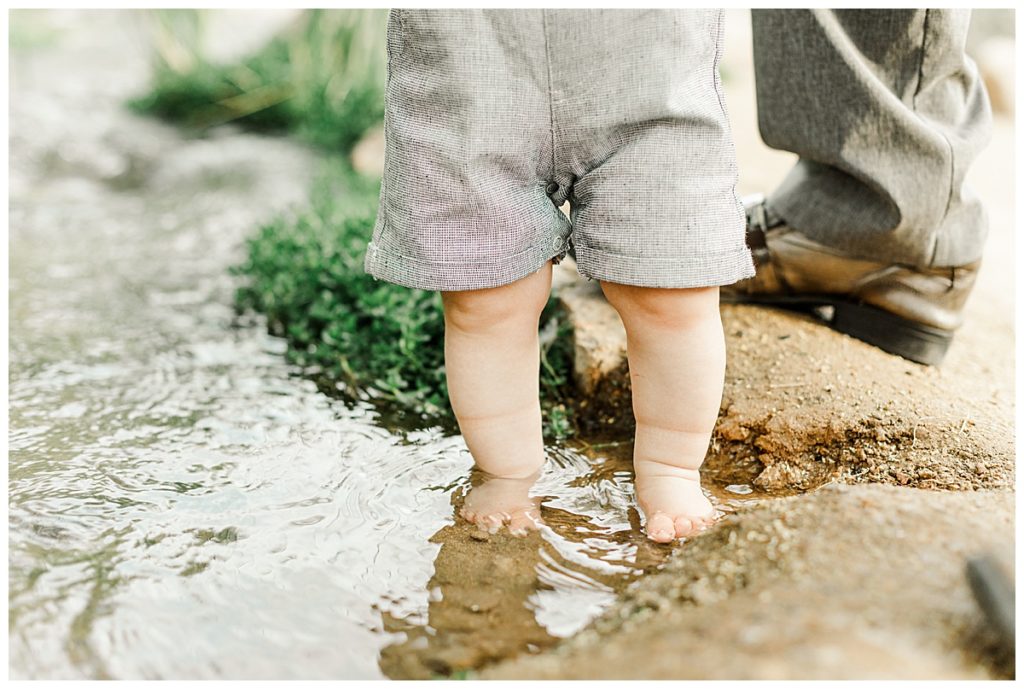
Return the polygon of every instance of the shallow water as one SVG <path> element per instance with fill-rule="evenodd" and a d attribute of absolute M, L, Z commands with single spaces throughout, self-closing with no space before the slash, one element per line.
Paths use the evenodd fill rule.
<path fill-rule="evenodd" d="M 580 629 L 612 601 L 617 590 L 663 561 L 670 550 L 647 542 L 636 529 L 627 446 L 589 449 L 584 445 L 553 447 L 535 493 L 543 496 L 543 529 L 523 539 L 499 534 L 482 541 L 454 513 L 470 483 L 471 460 L 461 439 L 435 430 L 382 429 L 373 407 L 330 399 L 283 360 L 284 342 L 266 334 L 262 320 L 235 318 L 228 267 L 242 258 L 241 240 L 277 211 L 304 202 L 315 162 L 310 153 L 291 143 L 224 130 L 215 138 L 186 140 L 175 129 L 125 113 L 117 104 L 143 86 L 146 77 L 144 43 L 128 13 L 55 14 L 56 40 L 12 56 L 10 207 L 10 316 L 9 655 L 11 678 L 311 679 L 429 676 L 544 647 Z M 749 497 L 734 488 L 721 501 Z"/>

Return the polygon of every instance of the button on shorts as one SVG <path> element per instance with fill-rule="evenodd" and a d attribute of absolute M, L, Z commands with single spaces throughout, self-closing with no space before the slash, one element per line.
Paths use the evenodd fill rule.
<path fill-rule="evenodd" d="M 364 268 L 374 277 L 413 288 L 448 291 L 496 287 L 518 280 L 563 257 L 571 240 L 580 273 L 592 279 L 649 287 L 676 288 L 726 285 L 754 275 L 753 261 L 745 242 L 745 216 L 736 192 L 737 166 L 718 70 L 722 44 L 722 13 L 718 10 L 527 10 L 420 9 L 390 11 L 387 30 L 388 71 L 385 98 L 385 162 L 378 213 Z M 558 209 L 569 200 L 569 219 Z"/>

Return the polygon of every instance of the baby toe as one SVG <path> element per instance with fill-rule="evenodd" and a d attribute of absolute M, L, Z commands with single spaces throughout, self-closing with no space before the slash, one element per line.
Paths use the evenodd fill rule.
<path fill-rule="evenodd" d="M 646 530 L 648 537 L 656 542 L 663 543 L 671 542 L 675 536 L 675 532 L 672 519 L 667 515 L 660 512 L 656 512 L 647 520 Z"/>
<path fill-rule="evenodd" d="M 697 530 L 697 525 L 696 520 L 685 516 L 679 516 L 673 521 L 676 537 L 681 538 L 691 535 Z"/>
<path fill-rule="evenodd" d="M 509 522 L 509 532 L 514 535 L 524 535 L 529 531 L 538 529 L 540 525 L 539 515 L 530 511 L 513 515 Z"/>
<path fill-rule="evenodd" d="M 477 520 L 477 524 L 492 534 L 495 534 L 507 520 L 507 515 L 500 513 L 495 513 L 482 516 Z"/>

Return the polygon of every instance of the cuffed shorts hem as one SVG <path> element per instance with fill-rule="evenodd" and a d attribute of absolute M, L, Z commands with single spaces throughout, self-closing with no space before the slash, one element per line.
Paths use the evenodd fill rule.
<path fill-rule="evenodd" d="M 414 289 L 441 291 L 460 291 L 504 286 L 530 275 L 541 269 L 548 260 L 558 263 L 567 252 L 567 239 L 559 239 L 555 245 L 546 242 L 529 248 L 505 259 L 474 262 L 473 263 L 428 261 L 402 255 L 379 246 L 371 241 L 368 246 L 364 263 L 365 272 L 378 279 Z"/>
<path fill-rule="evenodd" d="M 648 258 L 610 253 L 575 244 L 576 261 L 579 272 L 587 278 L 628 285 L 656 288 L 694 288 L 729 285 L 754 276 L 755 270 L 750 250 L 746 246 L 733 251 L 681 257 L 654 257 Z"/>

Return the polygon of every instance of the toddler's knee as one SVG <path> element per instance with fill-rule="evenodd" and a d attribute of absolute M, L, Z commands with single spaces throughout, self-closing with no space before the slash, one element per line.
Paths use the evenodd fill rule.
<path fill-rule="evenodd" d="M 474 290 L 442 293 L 445 319 L 448 325 L 467 332 L 486 332 L 504 329 L 517 329 L 531 324 L 535 327 L 539 319 L 540 311 L 531 303 L 515 298 L 515 295 L 498 289 Z"/>
<path fill-rule="evenodd" d="M 502 331 L 520 331 L 534 329 L 538 326 L 540 315 L 548 299 L 551 285 L 551 265 L 550 260 L 543 268 L 524 278 L 500 287 L 464 291 L 442 292 L 446 324 L 469 332 Z"/>
<path fill-rule="evenodd" d="M 624 322 L 635 321 L 672 328 L 685 328 L 718 318 L 719 300 L 719 287 L 680 289 L 652 288 L 602 282 L 602 287 L 609 302 L 619 313 Z"/>

